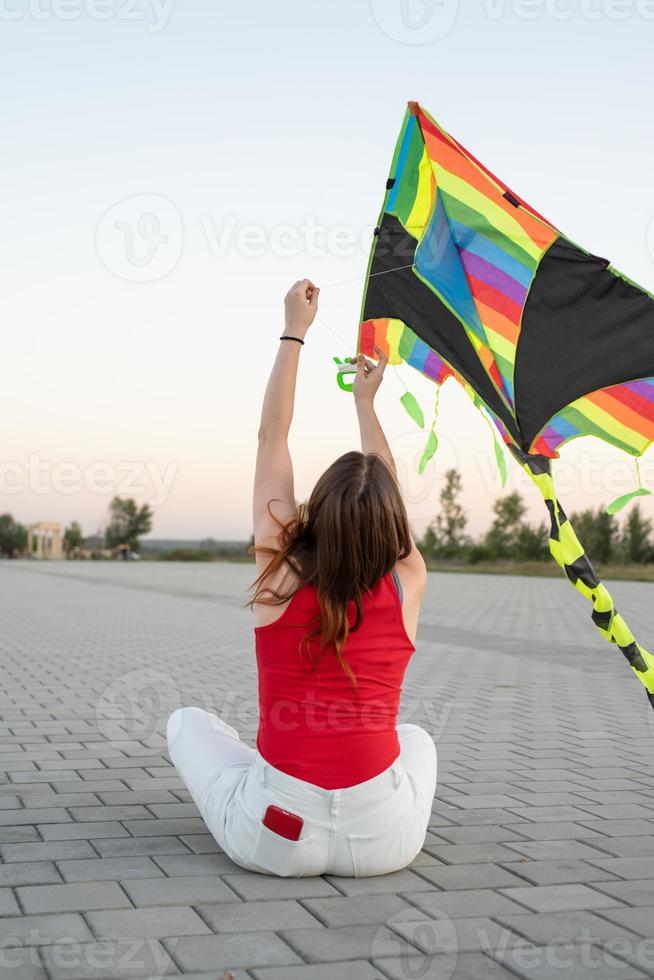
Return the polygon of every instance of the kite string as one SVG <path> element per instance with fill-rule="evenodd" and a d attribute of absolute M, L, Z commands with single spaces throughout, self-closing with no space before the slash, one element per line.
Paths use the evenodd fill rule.
<path fill-rule="evenodd" d="M 410 264 L 374 273 L 367 274 L 349 279 L 327 283 L 327 284 L 321 287 L 321 291 L 336 286 L 358 282 L 375 277 L 385 275 L 412 268 L 414 267 L 414 263 L 410 263 Z"/>
<path fill-rule="evenodd" d="M 377 276 L 389 274 L 414 267 L 414 263 L 410 264 L 361 276 L 346 280 L 331 282 L 321 287 L 321 291 L 336 286 L 362 281 Z M 317 314 L 316 319 L 344 344 L 354 350 L 354 347 L 351 342 L 346 340 L 329 324 L 320 316 Z"/>

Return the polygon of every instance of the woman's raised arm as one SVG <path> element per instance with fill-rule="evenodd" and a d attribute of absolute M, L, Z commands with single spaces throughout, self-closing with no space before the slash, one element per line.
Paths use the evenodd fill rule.
<path fill-rule="evenodd" d="M 293 415 L 297 372 L 302 342 L 317 313 L 319 289 L 306 278 L 291 287 L 285 299 L 285 329 L 266 389 L 263 402 L 259 431 L 253 497 L 253 516 L 255 545 L 275 545 L 279 529 L 270 513 L 269 504 L 275 517 L 284 522 L 297 513 L 294 491 L 293 470 L 287 439 Z"/>

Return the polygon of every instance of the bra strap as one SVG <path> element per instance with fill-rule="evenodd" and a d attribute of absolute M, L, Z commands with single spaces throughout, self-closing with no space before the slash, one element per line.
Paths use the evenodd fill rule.
<path fill-rule="evenodd" d="M 392 569 L 391 573 L 395 587 L 397 591 L 401 606 L 403 603 L 403 590 L 401 582 L 398 574 L 396 569 Z"/>

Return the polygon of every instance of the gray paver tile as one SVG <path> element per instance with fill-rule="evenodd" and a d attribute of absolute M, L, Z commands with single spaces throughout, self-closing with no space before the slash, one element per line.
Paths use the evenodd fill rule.
<path fill-rule="evenodd" d="M 0 865 L 0 886 L 13 887 L 20 885 L 35 884 L 61 883 L 62 879 L 54 864 L 50 862 L 17 862 L 10 864 Z"/>
<path fill-rule="evenodd" d="M 363 900 L 358 896 L 352 897 L 340 897 L 312 898 L 304 899 L 302 903 L 313 915 L 325 925 L 333 927 L 361 924 L 382 924 L 390 918 L 404 914 L 412 918 L 424 918 L 426 914 L 412 907 L 397 895 L 380 893 L 366 896 Z"/>
<path fill-rule="evenodd" d="M 444 977 L 452 977 L 452 980 L 515 980 L 516 974 L 495 963 L 482 953 L 463 953 L 458 955 L 455 962 L 448 956 L 438 956 L 432 957 L 423 953 L 415 953 L 398 958 L 381 958 L 375 961 L 383 971 L 384 975 L 392 980 L 405 980 L 409 977 L 417 976 L 422 980 L 440 980 Z"/>
<path fill-rule="evenodd" d="M 516 863 L 506 863 L 502 865 L 519 877 L 535 885 L 557 885 L 567 883 L 582 883 L 592 881 L 612 880 L 616 875 L 608 870 L 581 860 L 571 859 L 553 859 L 540 861 L 527 861 Z"/>
<path fill-rule="evenodd" d="M 0 846 L 0 853 L 4 862 L 10 863 L 17 862 L 37 862 L 78 858 L 95 857 L 95 852 L 88 842 L 81 840 L 65 842 L 12 843 Z"/>
<path fill-rule="evenodd" d="M 162 837 L 141 837 L 137 838 L 129 837 L 92 839 L 93 850 L 103 858 L 130 856 L 152 856 L 164 854 L 189 854 L 188 850 L 178 838 L 170 836 Z"/>
<path fill-rule="evenodd" d="M 86 916 L 98 939 L 143 938 L 158 938 L 209 934 L 211 930 L 194 910 L 187 906 L 167 907 L 88 912 Z"/>
<path fill-rule="evenodd" d="M 232 902 L 236 899 L 234 893 L 218 876 L 197 876 L 191 877 L 129 879 L 122 882 L 123 886 L 135 906 L 176 906 L 185 904 L 196 905 L 201 903 Z"/>
<path fill-rule="evenodd" d="M 404 869 L 390 874 L 368 877 L 354 878 L 326 875 L 325 880 L 334 886 L 339 891 L 347 895 L 365 895 L 392 892 L 411 892 L 420 890 L 431 891 L 434 885 L 415 871 Z"/>
<path fill-rule="evenodd" d="M 523 837 L 533 840 L 563 840 L 568 839 L 589 841 L 594 842 L 595 838 L 601 840 L 603 835 L 594 830 L 587 828 L 585 824 L 566 821 L 553 821 L 534 824 L 523 823 L 519 825 L 510 824 L 509 829 L 517 831 Z"/>
<path fill-rule="evenodd" d="M 0 888 L 0 915 L 5 916 L 9 916 L 18 914 L 20 910 L 16 901 L 16 899 L 10 888 Z"/>
<path fill-rule="evenodd" d="M 189 834 L 200 833 L 207 828 L 202 818 L 184 818 L 180 819 L 143 819 L 124 822 L 124 830 L 135 836 L 156 836 L 169 835 L 180 836 Z"/>
<path fill-rule="evenodd" d="M 525 841 L 507 843 L 507 847 L 528 858 L 533 861 L 545 861 L 565 859 L 590 859 L 606 857 L 610 845 L 608 841 L 592 843 L 568 839 L 568 840 Z"/>
<path fill-rule="evenodd" d="M 563 884 L 551 886 L 537 886 L 505 889 L 501 892 L 507 897 L 523 904 L 533 911 L 550 912 L 572 910 L 588 910 L 615 907 L 618 903 L 602 893 L 590 888 L 583 884 Z M 615 888 L 615 883 L 602 883 L 602 888 Z"/>
<path fill-rule="evenodd" d="M 635 857 L 620 857 L 597 859 L 592 860 L 592 865 L 620 878 L 631 879 L 644 879 L 648 878 L 654 880 L 654 856 L 641 856 Z M 601 880 L 593 876 L 592 880 Z"/>
<path fill-rule="evenodd" d="M 502 844 L 494 843 L 483 843 L 477 844 L 472 843 L 468 844 L 436 845 L 426 848 L 429 852 L 447 864 L 462 864 L 466 863 L 477 864 L 496 862 L 511 861 L 514 857 L 514 853 Z"/>
<path fill-rule="evenodd" d="M 23 824 L 47 823 L 51 824 L 60 823 L 67 823 L 71 822 L 71 817 L 65 808 L 61 807 L 50 807 L 48 808 L 43 808 L 33 811 L 31 809 L 23 810 L 16 810 L 0 811 L 0 827 L 5 826 L 17 826 Z"/>
<path fill-rule="evenodd" d="M 635 908 L 619 908 L 603 910 L 601 915 L 609 921 L 651 940 L 654 929 L 654 904 Z"/>
<path fill-rule="evenodd" d="M 525 937 L 537 946 L 549 943 L 568 943 L 572 941 L 584 941 L 611 940 L 619 938 L 633 938 L 633 932 L 619 926 L 608 920 L 620 915 L 623 910 L 613 909 L 603 909 L 601 916 L 590 912 L 574 910 L 522 915 L 501 915 L 496 918 L 498 922 Z"/>
<path fill-rule="evenodd" d="M 125 857 L 105 858 L 96 857 L 92 859 L 72 860 L 64 860 L 57 862 L 57 866 L 65 882 L 74 882 L 129 879 L 136 878 L 161 878 L 165 876 L 151 858 L 143 856 L 123 856 Z"/>
<path fill-rule="evenodd" d="M 485 825 L 458 827 L 454 826 L 440 829 L 440 840 L 433 841 L 435 843 L 468 844 L 497 843 L 513 842 L 523 840 L 522 834 L 518 832 L 516 824 L 509 827 L 489 824 Z"/>
<path fill-rule="evenodd" d="M 595 887 L 600 891 L 618 900 L 636 906 L 648 906 L 652 904 L 652 896 L 654 896 L 654 879 L 649 880 L 602 882 Z"/>
<path fill-rule="evenodd" d="M 602 849 L 610 855 L 620 857 L 654 856 L 654 836 L 646 837 L 633 836 L 621 838 L 616 837 L 602 841 Z"/>
<path fill-rule="evenodd" d="M 3 843 L 16 842 L 40 841 L 40 837 L 36 827 L 28 825 L 15 826 L 3 826 L 0 832 L 0 839 Z"/>
<path fill-rule="evenodd" d="M 325 878 L 277 878 L 252 873 L 250 874 L 226 875 L 224 879 L 238 896 L 248 901 L 283 898 L 293 898 L 298 899 L 340 894 Z"/>
<path fill-rule="evenodd" d="M 518 914 L 527 910 L 522 906 L 504 895 L 490 889 L 472 889 L 448 893 L 444 892 L 431 892 L 407 894 L 406 897 L 412 904 L 430 914 L 436 914 L 440 911 L 451 918 L 492 917 L 502 914 Z"/>
<path fill-rule="evenodd" d="M 82 839 L 91 840 L 106 837 L 129 837 L 128 831 L 118 822 L 96 822 L 73 823 L 69 824 L 55 825 L 38 825 L 38 829 L 43 839 L 49 841 Z"/>
<path fill-rule="evenodd" d="M 259 966 L 283 966 L 301 963 L 300 957 L 274 932 L 262 931 L 242 934 L 228 933 L 218 935 L 191 937 L 183 937 L 174 942 L 174 956 L 184 971 L 203 970 L 231 970 L 235 967 L 244 967 L 250 969 Z"/>
<path fill-rule="evenodd" d="M 155 856 L 154 860 L 157 866 L 167 875 L 173 877 L 200 874 L 214 874 L 239 873 L 242 869 L 223 853 L 195 855 L 186 853 L 180 854 Z"/>
<path fill-rule="evenodd" d="M 92 910 L 128 907 L 130 903 L 127 896 L 116 882 L 93 882 L 72 884 L 23 886 L 16 890 L 22 905 L 28 913 L 37 913 Z"/>
<path fill-rule="evenodd" d="M 121 821 L 134 820 L 140 818 L 144 818 L 149 819 L 151 815 L 148 809 L 142 806 L 104 806 L 99 808 L 95 807 L 70 807 L 69 812 L 74 820 L 80 822 L 86 822 L 112 820 Z"/>
<path fill-rule="evenodd" d="M 186 845 L 193 853 L 211 853 L 220 852 L 220 849 L 215 839 L 212 835 L 207 833 L 203 834 L 180 835 L 180 841 Z"/>
<path fill-rule="evenodd" d="M 295 900 L 270 900 L 268 901 L 228 903 L 215 906 L 209 905 L 198 905 L 198 911 L 214 932 L 278 931 L 287 928 L 312 928 L 318 925 L 317 918 Z"/>
<path fill-rule="evenodd" d="M 1 947 L 26 945 L 31 946 L 46 945 L 70 939 L 76 941 L 84 942 L 94 939 L 81 915 L 73 913 L 61 913 L 63 914 L 33 915 L 0 918 L 0 943 Z"/>
<path fill-rule="evenodd" d="M 373 956 L 390 956 L 398 953 L 399 943 L 398 936 L 384 925 L 375 925 L 361 924 L 338 927 L 325 927 L 282 930 L 280 934 L 308 963 L 336 961 L 344 959 L 364 959 Z"/>
<path fill-rule="evenodd" d="M 385 975 L 370 963 L 362 960 L 349 960 L 345 962 L 331 962 L 327 964 L 304 964 L 300 966 L 262 968 L 251 971 L 255 980 L 385 980 Z"/>
<path fill-rule="evenodd" d="M 583 826 L 595 832 L 612 837 L 621 837 L 654 835 L 654 821 L 650 820 L 637 819 L 615 820 L 593 820 L 583 821 Z"/>
<path fill-rule="evenodd" d="M 521 878 L 512 872 L 514 866 L 508 864 L 503 867 L 490 863 L 485 864 L 461 864 L 450 866 L 421 867 L 419 871 L 420 875 L 444 890 L 507 887 L 512 885 L 517 886 L 523 883 Z"/>

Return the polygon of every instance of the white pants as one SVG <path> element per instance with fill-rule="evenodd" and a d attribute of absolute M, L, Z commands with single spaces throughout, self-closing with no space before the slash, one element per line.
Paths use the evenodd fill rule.
<path fill-rule="evenodd" d="M 245 869 L 282 876 L 313 876 L 327 873 L 346 876 L 368 876 L 385 874 L 401 869 L 414 860 L 424 843 L 436 786 L 437 762 L 434 742 L 422 728 L 408 724 L 398 726 L 400 755 L 390 768 L 370 780 L 348 788 L 330 791 L 283 773 L 266 762 L 257 751 L 241 742 L 236 731 L 216 716 L 193 706 L 176 710 L 168 720 L 167 739 L 171 759 L 217 843 L 230 858 Z M 264 827 L 262 819 L 270 804 L 302 817 L 304 823 L 300 839 L 292 842 Z"/>

